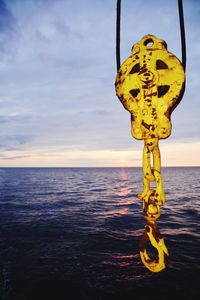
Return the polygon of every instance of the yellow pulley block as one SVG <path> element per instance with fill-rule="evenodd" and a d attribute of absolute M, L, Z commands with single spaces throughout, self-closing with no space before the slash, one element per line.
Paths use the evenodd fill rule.
<path fill-rule="evenodd" d="M 131 119 L 132 136 L 137 139 L 144 139 L 143 158 L 143 192 L 138 194 L 138 198 L 143 201 L 143 212 L 144 216 L 150 224 L 155 224 L 155 222 L 160 216 L 160 206 L 165 204 L 165 194 L 163 190 L 163 186 L 161 174 L 161 160 L 159 146 L 159 139 L 163 139 L 170 136 L 172 127 L 170 117 L 173 110 L 178 104 L 182 98 L 185 86 L 185 76 L 183 67 L 178 58 L 168 51 L 166 42 L 151 35 L 146 35 L 137 43 L 133 46 L 131 56 L 121 65 L 116 78 L 115 86 L 117 95 L 126 110 L 130 111 Z M 150 262 L 150 259 L 145 249 L 141 252 L 141 258 L 144 264 L 153 272 L 157 272 L 161 270 L 165 267 L 164 258 L 164 252 L 167 256 L 167 250 L 163 250 L 164 245 L 162 240 L 156 241 L 152 232 L 151 227 L 146 227 L 151 229 L 147 234 L 152 244 L 158 251 L 158 257 L 159 264 L 155 264 L 155 261 Z M 156 188 L 152 189 L 149 184 L 155 180 Z M 153 165 L 150 164 L 153 160 Z"/>
<path fill-rule="evenodd" d="M 117 75 L 116 82 L 116 93 L 125 108 L 131 113 L 132 135 L 137 139 L 142 139 L 159 138 L 157 139 L 167 138 L 171 132 L 171 128 L 170 115 L 172 111 L 181 99 L 184 91 L 184 71 L 181 62 L 174 55 L 167 51 L 167 45 L 165 41 L 157 38 L 152 35 L 147 35 L 141 39 L 141 41 L 134 45 L 132 49 L 132 54 L 121 66 Z"/>

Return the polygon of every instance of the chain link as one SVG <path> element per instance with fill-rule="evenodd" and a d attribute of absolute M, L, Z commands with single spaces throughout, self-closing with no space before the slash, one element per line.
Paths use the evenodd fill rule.
<path fill-rule="evenodd" d="M 138 194 L 138 198 L 142 200 L 143 214 L 147 221 L 140 245 L 140 253 L 141 259 L 143 263 L 150 271 L 155 272 L 160 272 L 166 267 L 167 259 L 169 255 L 168 250 L 161 235 L 157 225 L 156 221 L 160 216 L 160 206 L 164 205 L 165 201 L 165 194 L 163 190 L 161 171 L 161 165 L 160 152 L 158 143 L 158 139 L 148 139 L 144 141 L 143 158 L 144 189 L 143 193 Z M 158 251 L 158 255 L 155 259 L 151 259 L 148 253 L 146 248 L 149 242 Z M 156 189 L 151 189 L 149 183 L 153 181 L 156 182 Z M 153 168 L 151 165 L 151 156 L 153 159 Z"/>

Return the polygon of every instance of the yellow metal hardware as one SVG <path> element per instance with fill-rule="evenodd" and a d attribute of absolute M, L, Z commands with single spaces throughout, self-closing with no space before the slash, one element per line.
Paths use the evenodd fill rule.
<path fill-rule="evenodd" d="M 151 35 L 147 35 L 141 39 L 141 41 L 134 45 L 131 56 L 122 64 L 117 75 L 116 82 L 116 93 L 123 105 L 131 114 L 132 136 L 137 139 L 168 138 L 171 132 L 171 128 L 170 115 L 173 109 L 181 99 L 184 88 L 184 71 L 181 63 L 174 55 L 167 51 L 167 45 L 164 41 Z"/>
<path fill-rule="evenodd" d="M 149 223 L 149 224 L 145 226 L 145 231 L 144 231 L 142 243 L 144 244 L 140 252 L 140 256 L 143 263 L 150 271 L 155 272 L 159 272 L 166 268 L 166 260 L 167 256 L 169 256 L 168 250 L 165 244 L 164 240 L 161 236 L 157 226 L 155 223 Z M 150 241 L 152 246 L 157 250 L 158 254 L 158 258 L 154 259 L 150 258 L 145 247 L 149 239 L 149 242 Z"/>
<path fill-rule="evenodd" d="M 138 197 L 143 203 L 143 213 L 148 222 L 145 231 L 151 243 L 158 251 L 158 258 L 157 262 L 151 260 L 148 255 L 146 249 L 141 250 L 141 258 L 145 266 L 153 272 L 159 272 L 165 268 L 165 258 L 169 254 L 163 240 L 155 236 L 158 231 L 155 231 L 156 226 L 155 222 L 160 216 L 160 206 L 165 204 L 165 194 L 163 190 L 163 186 L 161 172 L 161 160 L 159 146 L 159 139 L 163 139 L 170 136 L 172 127 L 170 117 L 173 110 L 178 104 L 182 98 L 184 92 L 185 82 L 185 76 L 183 67 L 178 58 L 168 51 L 166 42 L 151 35 L 146 35 L 137 43 L 133 46 L 131 55 L 121 66 L 118 72 L 115 83 L 117 95 L 126 110 L 130 111 L 131 117 L 131 128 L 132 136 L 137 139 L 144 139 L 143 158 L 143 193 L 138 193 Z M 156 183 L 156 188 L 152 189 L 150 185 L 152 181 Z"/>

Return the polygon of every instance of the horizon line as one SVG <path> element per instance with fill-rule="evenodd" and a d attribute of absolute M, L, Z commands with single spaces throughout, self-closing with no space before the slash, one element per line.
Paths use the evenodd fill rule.
<path fill-rule="evenodd" d="M 61 168 L 65 169 L 76 168 L 144 168 L 141 166 L 5 166 L 1 167 L 0 165 L 0 169 L 4 169 L 21 168 L 54 168 Z M 162 168 L 200 168 L 200 166 L 188 166 L 190 165 L 184 166 L 185 165 L 181 166 L 162 166 Z"/>

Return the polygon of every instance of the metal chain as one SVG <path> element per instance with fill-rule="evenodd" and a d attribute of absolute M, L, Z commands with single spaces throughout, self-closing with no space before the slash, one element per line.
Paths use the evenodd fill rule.
<path fill-rule="evenodd" d="M 156 221 L 160 216 L 160 206 L 164 205 L 165 201 L 165 194 L 163 190 L 161 171 L 161 165 L 160 152 L 158 143 L 158 139 L 154 138 L 155 139 L 148 139 L 144 141 L 143 158 L 143 166 L 144 184 L 144 188 L 143 193 L 137 195 L 140 200 L 142 200 L 143 208 L 143 214 L 147 222 L 140 245 L 140 253 L 141 259 L 144 264 L 150 271 L 155 272 L 160 272 L 166 267 L 167 259 L 169 255 L 168 250 L 157 226 Z M 147 252 L 146 247 L 149 241 L 153 247 L 157 250 L 158 254 L 157 259 L 151 259 Z M 156 181 L 156 190 L 150 188 L 150 182 Z M 151 156 L 153 156 L 153 166 L 151 166 Z"/>

